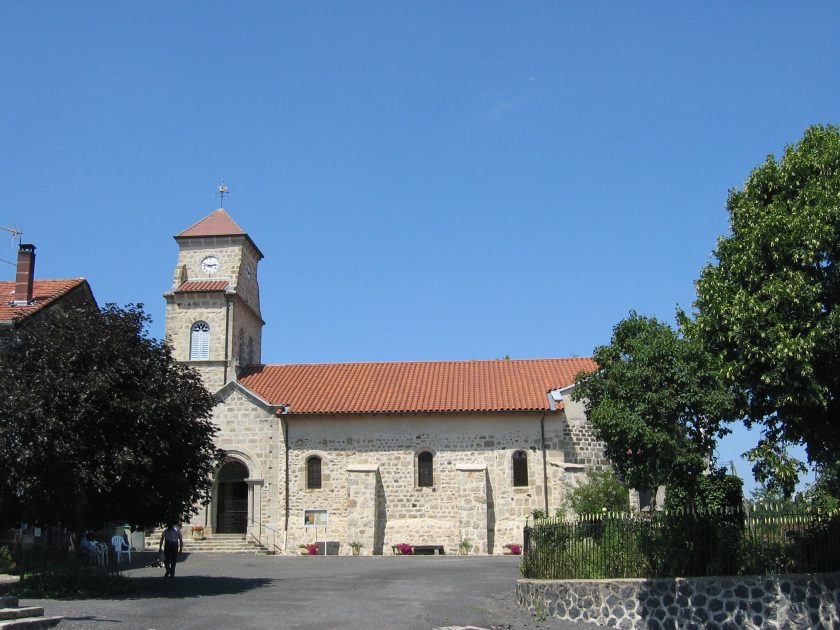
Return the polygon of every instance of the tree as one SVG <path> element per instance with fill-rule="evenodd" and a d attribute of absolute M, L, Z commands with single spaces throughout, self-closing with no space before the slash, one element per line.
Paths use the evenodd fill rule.
<path fill-rule="evenodd" d="M 567 505 L 577 514 L 593 514 L 605 511 L 610 513 L 625 512 L 629 510 L 629 488 L 614 476 L 612 471 L 607 470 L 601 471 L 587 470 L 587 478 L 586 482 L 568 490 Z M 558 516 L 562 516 L 564 511 L 562 507 L 558 512 Z"/>
<path fill-rule="evenodd" d="M 667 324 L 632 313 L 615 327 L 610 345 L 596 347 L 593 355 L 599 369 L 578 376 L 572 397 L 583 402 L 594 435 L 605 443 L 605 450 L 620 477 L 634 488 L 653 488 L 663 484 L 684 489 L 692 510 L 697 496 L 698 477 L 706 471 L 717 439 L 729 431 L 723 422 L 732 416 L 736 396 L 723 383 L 712 358 L 700 345 L 681 336 Z"/>
<path fill-rule="evenodd" d="M 111 522 L 127 522 L 136 526 L 149 526 L 190 514 L 196 504 L 207 500 L 219 455 L 212 440 L 217 430 L 208 418 L 215 403 L 194 371 L 175 362 L 168 345 L 148 337 L 145 328 L 150 319 L 139 306 L 118 307 L 110 305 L 103 308 L 65 308 L 22 320 L 6 334 L 0 356 L 0 385 L 2 392 L 0 418 L 0 517 L 6 525 L 22 521 L 42 525 L 63 525 L 78 531 Z"/>
<path fill-rule="evenodd" d="M 804 444 L 810 463 L 836 469 L 840 463 L 840 329 L 840 270 L 837 265 L 840 254 L 840 135 L 835 127 L 813 126 L 797 144 L 787 147 L 780 162 L 771 155 L 751 173 L 742 190 L 731 190 L 728 200 L 731 235 L 718 240 L 714 261 L 704 268 L 697 283 L 696 319 L 686 331 L 722 359 L 726 376 L 746 393 L 746 422 L 763 424 L 763 439 L 754 455 L 758 471 L 772 472 L 774 463 L 761 455 L 782 453 L 787 444 Z M 779 484 L 790 489 L 789 482 Z"/>

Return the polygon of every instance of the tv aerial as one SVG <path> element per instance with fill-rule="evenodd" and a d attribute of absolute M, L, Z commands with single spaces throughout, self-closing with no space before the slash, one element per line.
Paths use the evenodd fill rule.
<path fill-rule="evenodd" d="M 21 237 L 23 233 L 21 229 L 17 225 L 13 225 L 9 227 L 5 226 L 0 226 L 0 230 L 1 229 L 9 233 L 11 240 L 17 239 L 18 246 L 21 242 Z"/>
<path fill-rule="evenodd" d="M 11 226 L 0 226 L 0 230 L 2 230 L 9 233 L 9 237 L 11 242 L 17 241 L 17 245 L 21 245 L 21 237 L 23 233 L 21 229 L 16 225 Z M 0 259 L 0 261 L 15 266 L 16 263 L 4 259 Z"/>

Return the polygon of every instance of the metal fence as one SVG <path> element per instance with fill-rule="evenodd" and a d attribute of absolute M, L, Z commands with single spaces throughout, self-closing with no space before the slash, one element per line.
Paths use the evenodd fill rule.
<path fill-rule="evenodd" d="M 840 569 L 840 513 L 783 512 L 771 509 L 759 510 L 728 509 L 712 512 L 685 512 L 642 514 L 605 514 L 583 515 L 570 519 L 539 519 L 524 529 L 522 572 L 525 577 L 543 579 L 599 579 L 754 574 L 775 574 L 831 571 Z"/>

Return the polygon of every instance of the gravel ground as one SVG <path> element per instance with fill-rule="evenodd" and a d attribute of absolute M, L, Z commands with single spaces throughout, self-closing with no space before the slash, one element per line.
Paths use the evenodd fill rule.
<path fill-rule="evenodd" d="M 433 628 L 542 629 L 593 629 L 596 625 L 537 619 L 515 604 L 514 588 L 518 573 L 518 557 L 443 556 L 403 557 L 281 557 L 201 553 L 187 555 L 179 565 L 175 579 L 162 578 L 163 569 L 140 567 L 123 572 L 138 584 L 138 593 L 122 599 L 60 600 L 22 600 L 20 604 L 44 606 L 47 615 L 65 615 L 61 630 L 205 630 L 219 628 L 254 629 L 282 628 L 307 630 L 336 628 L 429 630 Z M 152 559 L 141 557 L 135 565 Z"/>

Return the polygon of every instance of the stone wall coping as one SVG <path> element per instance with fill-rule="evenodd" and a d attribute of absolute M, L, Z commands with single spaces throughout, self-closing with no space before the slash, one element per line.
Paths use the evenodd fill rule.
<path fill-rule="evenodd" d="M 346 471 L 348 472 L 371 473 L 378 472 L 379 468 L 379 464 L 352 464 L 347 466 Z"/>
<path fill-rule="evenodd" d="M 556 580 L 519 578 L 516 583 L 527 584 L 609 584 L 615 583 L 628 584 L 658 581 L 716 581 L 725 580 L 740 581 L 747 580 L 764 581 L 768 580 L 775 581 L 782 579 L 788 580 L 807 579 L 822 576 L 833 576 L 840 579 L 840 571 L 835 572 L 811 573 L 798 574 L 758 575 L 714 576 L 687 576 L 665 577 L 639 578 L 580 579 L 562 579 Z"/>
<path fill-rule="evenodd" d="M 487 469 L 486 464 L 481 464 L 463 463 L 461 464 L 456 464 L 455 466 L 456 470 L 461 471 L 483 471 Z"/>
<path fill-rule="evenodd" d="M 560 465 L 566 469 L 577 470 L 582 470 L 586 469 L 586 465 L 582 464 L 572 463 L 568 463 L 564 462 L 560 464 Z"/>

